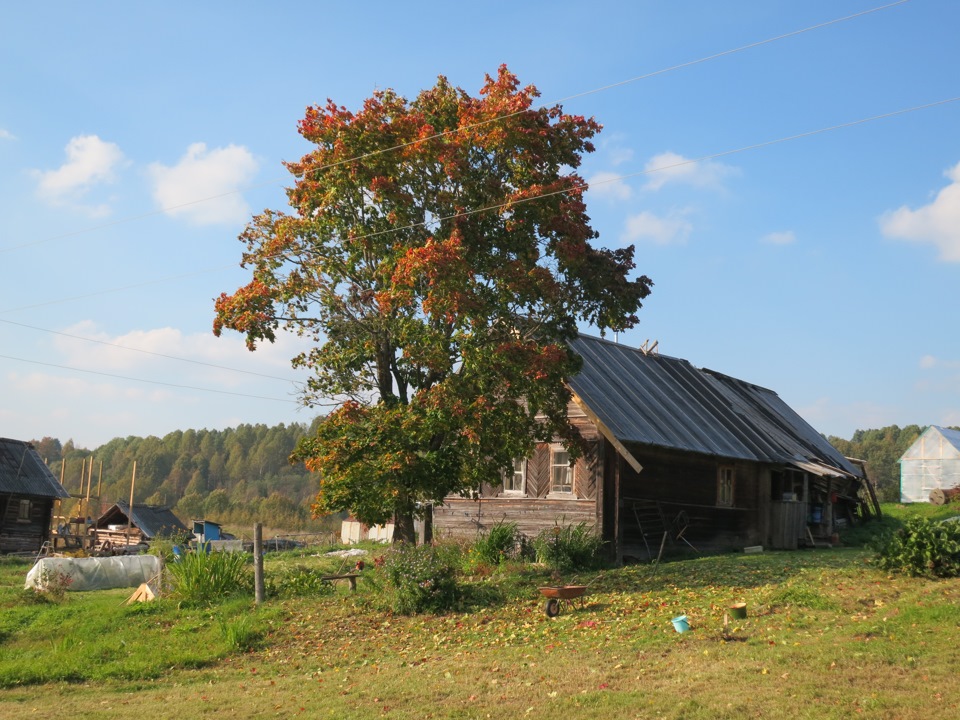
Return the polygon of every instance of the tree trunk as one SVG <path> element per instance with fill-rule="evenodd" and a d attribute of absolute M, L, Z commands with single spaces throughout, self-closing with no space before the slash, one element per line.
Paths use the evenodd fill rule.
<path fill-rule="evenodd" d="M 411 545 L 416 545 L 417 541 L 414 520 L 413 503 L 405 503 L 403 507 L 398 506 L 394 515 L 394 520 L 393 543 L 407 543 Z"/>

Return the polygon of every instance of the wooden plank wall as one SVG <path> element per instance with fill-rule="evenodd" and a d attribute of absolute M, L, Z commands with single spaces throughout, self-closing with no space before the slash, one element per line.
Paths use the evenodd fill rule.
<path fill-rule="evenodd" d="M 603 440 L 595 426 L 572 401 L 567 409 L 570 422 L 587 444 L 586 452 L 574 465 L 572 494 L 565 496 L 550 496 L 551 474 L 551 443 L 538 444 L 532 457 L 527 460 L 525 496 L 504 495 L 502 487 L 483 487 L 480 500 L 452 497 L 446 498 L 443 504 L 433 507 L 434 537 L 464 538 L 472 539 L 498 522 L 515 522 L 525 536 L 534 537 L 543 530 L 559 524 L 574 525 L 582 522 L 591 527 L 595 526 L 602 515 L 597 508 L 597 500 L 602 482 L 603 464 Z"/>
<path fill-rule="evenodd" d="M 33 496 L 25 496 L 13 494 L 3 497 L 0 506 L 4 507 L 4 513 L 0 521 L 0 553 L 21 552 L 37 552 L 44 541 L 50 538 L 50 526 L 52 511 L 53 499 Z M 21 498 L 31 500 L 31 510 L 29 522 L 19 522 L 18 517 Z"/>
<path fill-rule="evenodd" d="M 579 499 L 552 499 L 503 497 L 475 500 L 460 498 L 447 498 L 442 505 L 433 506 L 434 536 L 439 539 L 455 538 L 473 540 L 481 532 L 487 531 L 498 522 L 515 522 L 522 533 L 529 538 L 536 537 L 542 530 L 552 528 L 557 524 L 574 525 L 582 522 L 592 527 L 596 518 L 594 501 Z"/>

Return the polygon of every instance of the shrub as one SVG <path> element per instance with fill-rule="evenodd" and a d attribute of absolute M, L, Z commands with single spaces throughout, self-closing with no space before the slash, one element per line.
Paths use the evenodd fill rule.
<path fill-rule="evenodd" d="M 960 522 L 937 522 L 928 518 L 918 517 L 907 521 L 903 527 L 880 541 L 877 545 L 876 563 L 883 569 L 900 571 L 916 576 L 943 577 L 960 577 Z"/>
<path fill-rule="evenodd" d="M 166 565 L 172 578 L 174 594 L 190 604 L 208 604 L 242 592 L 250 592 L 252 587 L 252 577 L 247 568 L 248 555 L 244 553 L 214 552 L 189 552 L 182 555 L 178 561 Z"/>
<path fill-rule="evenodd" d="M 324 594 L 332 594 L 334 589 L 331 583 L 323 580 L 322 576 L 326 574 L 319 570 L 306 567 L 302 565 L 298 565 L 291 567 L 285 567 L 270 579 L 270 594 L 280 597 L 314 596 Z"/>
<path fill-rule="evenodd" d="M 473 555 L 476 562 L 498 565 L 509 559 L 516 557 L 519 553 L 522 536 L 516 524 L 501 521 L 494 525 L 477 539 L 471 549 Z"/>
<path fill-rule="evenodd" d="M 383 567 L 391 595 L 390 608 L 398 614 L 413 614 L 425 612 L 444 612 L 454 607 L 460 595 L 456 579 L 455 563 L 449 552 L 445 552 L 440 548 L 429 545 L 417 546 L 401 546 L 387 556 Z"/>
<path fill-rule="evenodd" d="M 576 525 L 561 526 L 558 524 L 554 527 L 541 532 L 533 542 L 537 560 L 545 564 L 554 571 L 563 572 L 599 567 L 602 563 L 601 552 L 604 542 L 594 529 L 582 522 Z"/>

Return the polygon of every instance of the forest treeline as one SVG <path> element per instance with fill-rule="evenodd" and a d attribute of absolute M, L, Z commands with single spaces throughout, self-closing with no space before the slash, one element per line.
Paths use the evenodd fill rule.
<path fill-rule="evenodd" d="M 76 448 L 71 440 L 62 445 L 58 439 L 46 437 L 32 442 L 58 479 L 63 465 L 63 484 L 72 495 L 86 495 L 86 480 L 81 483 L 82 468 L 93 458 L 90 514 L 97 514 L 96 497 L 104 510 L 119 500 L 129 500 L 135 460 L 134 503 L 171 507 L 182 520 L 205 518 L 222 523 L 248 525 L 260 521 L 271 527 L 307 532 L 332 530 L 339 526 L 339 518 L 312 519 L 310 508 L 318 489 L 318 479 L 300 463 L 290 464 L 289 457 L 300 437 L 312 432 L 311 426 L 300 424 L 269 426 L 245 424 L 223 430 L 178 430 L 163 436 L 117 438 L 94 450 Z M 850 440 L 830 436 L 826 439 L 844 455 L 864 460 L 882 502 L 899 501 L 900 473 L 898 460 L 925 428 L 913 424 L 902 428 L 895 425 L 883 428 L 856 431 Z"/>
<path fill-rule="evenodd" d="M 332 530 L 339 527 L 339 519 L 313 520 L 309 509 L 318 491 L 317 478 L 300 463 L 290 464 L 289 457 L 299 438 L 311 431 L 310 425 L 296 424 L 273 426 L 245 424 L 223 430 L 188 430 L 172 432 L 160 438 L 154 436 L 117 438 L 93 450 L 75 447 L 71 440 L 63 444 L 57 439 L 47 437 L 32 442 L 58 479 L 63 468 L 63 485 L 74 496 L 87 496 L 87 476 L 90 457 L 94 460 L 90 487 L 90 510 L 83 513 L 95 516 L 120 500 L 128 501 L 133 483 L 134 503 L 170 507 L 185 522 L 202 518 L 228 524 L 251 525 L 259 521 L 268 527 L 307 532 Z"/>

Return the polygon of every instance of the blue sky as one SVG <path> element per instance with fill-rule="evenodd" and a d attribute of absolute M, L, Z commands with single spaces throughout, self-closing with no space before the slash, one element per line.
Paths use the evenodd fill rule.
<path fill-rule="evenodd" d="M 657 339 L 661 352 L 771 388 L 823 433 L 849 437 L 855 429 L 897 424 L 960 424 L 960 340 L 955 322 L 960 268 L 960 102 L 950 102 L 789 140 L 780 140 L 958 97 L 960 2 L 911 0 L 872 13 L 882 0 L 609 2 L 380 3 L 232 2 L 54 2 L 5 6 L 0 44 L 0 436 L 26 439 L 53 436 L 92 448 L 113 438 L 250 423 L 309 422 L 315 413 L 296 404 L 297 373 L 288 364 L 298 345 L 291 337 L 250 354 L 239 335 L 212 336 L 213 298 L 244 283 L 237 236 L 253 212 L 285 206 L 283 161 L 297 159 L 309 149 L 295 131 L 306 106 L 331 99 L 350 108 L 385 86 L 411 97 L 443 75 L 473 94 L 501 62 L 569 112 L 594 116 L 605 128 L 584 164 L 590 214 L 605 246 L 637 245 L 638 269 L 656 282 L 637 328 L 618 339 L 634 345 Z M 858 13 L 867 14 L 796 34 L 792 33 Z"/>

